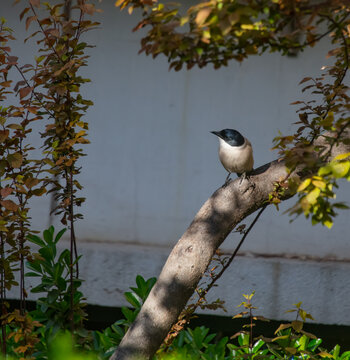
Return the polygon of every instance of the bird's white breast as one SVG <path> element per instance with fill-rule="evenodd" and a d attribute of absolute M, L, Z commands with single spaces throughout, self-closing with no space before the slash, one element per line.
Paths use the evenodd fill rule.
<path fill-rule="evenodd" d="M 252 147 L 249 141 L 245 138 L 244 144 L 240 146 L 232 146 L 225 142 L 223 139 L 219 138 L 219 157 L 221 162 L 225 169 L 229 172 L 241 173 L 248 172 L 252 170 L 254 164 Z"/>

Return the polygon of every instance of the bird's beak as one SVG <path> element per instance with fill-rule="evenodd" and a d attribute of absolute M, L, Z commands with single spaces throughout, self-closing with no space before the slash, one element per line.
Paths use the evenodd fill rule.
<path fill-rule="evenodd" d="M 211 133 L 221 138 L 222 138 L 222 134 L 221 136 L 220 132 L 215 131 L 211 131 Z"/>

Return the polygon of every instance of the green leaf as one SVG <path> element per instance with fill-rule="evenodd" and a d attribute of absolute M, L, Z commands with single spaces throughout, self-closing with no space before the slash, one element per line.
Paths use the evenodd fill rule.
<path fill-rule="evenodd" d="M 40 248 L 39 251 L 40 255 L 49 263 L 53 262 L 54 258 L 51 249 L 50 249 L 46 247 L 42 247 L 44 248 Z"/>
<path fill-rule="evenodd" d="M 65 232 L 66 232 L 67 229 L 65 228 L 60 231 L 58 233 L 55 238 L 54 243 L 57 244 L 57 243 Z"/>
<path fill-rule="evenodd" d="M 257 353 L 258 351 L 265 343 L 262 339 L 259 339 L 253 346 L 253 353 Z"/>
<path fill-rule="evenodd" d="M 111 327 L 114 332 L 121 338 L 124 337 L 125 333 L 125 331 L 119 326 L 115 324 L 112 324 Z"/>
<path fill-rule="evenodd" d="M 331 229 L 334 223 L 330 220 L 329 219 L 322 221 L 323 226 L 324 225 L 329 229 Z"/>
<path fill-rule="evenodd" d="M 59 290 L 61 291 L 65 291 L 67 286 L 67 281 L 61 277 L 60 277 L 56 280 L 56 284 Z"/>
<path fill-rule="evenodd" d="M 55 302 L 57 300 L 59 295 L 60 295 L 60 293 L 57 289 L 53 289 L 49 291 L 47 295 L 47 300 L 49 304 L 51 304 Z"/>
<path fill-rule="evenodd" d="M 126 307 L 122 307 L 121 310 L 126 319 L 129 323 L 132 323 L 136 317 L 136 312 L 133 311 Z"/>
<path fill-rule="evenodd" d="M 26 275 L 24 276 L 29 277 L 41 277 L 41 274 L 34 272 L 29 272 L 24 274 Z"/>
<path fill-rule="evenodd" d="M 311 182 L 311 178 L 308 178 L 304 180 L 299 186 L 297 190 L 297 192 L 300 192 L 304 190 L 309 186 Z"/>
<path fill-rule="evenodd" d="M 350 157 L 350 152 L 346 153 L 345 153 L 337 155 L 334 159 L 335 160 L 342 160 L 346 159 Z"/>
<path fill-rule="evenodd" d="M 40 246 L 45 246 L 45 244 L 41 238 L 35 235 L 28 235 L 27 238 L 29 241 Z"/>
<path fill-rule="evenodd" d="M 42 284 L 39 285 L 31 289 L 31 292 L 34 293 L 46 292 L 47 288 L 46 285 Z"/>
<path fill-rule="evenodd" d="M 241 333 L 238 337 L 238 342 L 240 346 L 245 346 L 249 345 L 249 338 L 250 338 L 249 334 L 243 333 Z"/>
<path fill-rule="evenodd" d="M 313 205 L 314 204 L 317 202 L 317 198 L 319 197 L 320 193 L 321 192 L 319 188 L 315 188 L 309 192 L 306 196 L 306 199 L 309 203 Z"/>
<path fill-rule="evenodd" d="M 63 272 L 64 269 L 63 266 L 60 262 L 56 262 L 54 265 L 53 275 L 54 277 L 54 279 L 57 283 L 57 281 L 61 276 Z"/>
<path fill-rule="evenodd" d="M 337 178 L 341 178 L 346 176 L 344 175 L 347 175 L 350 169 L 350 161 L 346 161 L 348 162 L 337 162 L 331 163 L 331 167 L 333 175 Z"/>
<path fill-rule="evenodd" d="M 39 273 L 42 274 L 42 269 L 40 263 L 36 261 L 31 262 L 27 261 L 26 263 L 26 267 L 31 270 L 35 270 L 34 271 Z"/>
<path fill-rule="evenodd" d="M 63 260 L 67 267 L 68 266 L 69 268 L 70 262 L 70 251 L 67 249 L 65 249 L 60 255 L 58 259 L 58 261 L 60 264 Z"/>
<path fill-rule="evenodd" d="M 125 292 L 124 295 L 126 299 L 134 308 L 139 309 L 141 308 L 141 304 L 135 295 L 131 292 Z"/>
<path fill-rule="evenodd" d="M 50 226 L 49 229 L 43 231 L 45 232 L 43 232 L 44 240 L 45 240 L 47 244 L 52 244 L 53 242 L 54 227 L 52 226 Z"/>

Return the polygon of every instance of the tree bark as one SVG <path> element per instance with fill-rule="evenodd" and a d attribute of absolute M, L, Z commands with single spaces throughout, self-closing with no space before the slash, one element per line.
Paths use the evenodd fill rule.
<path fill-rule="evenodd" d="M 111 360 L 148 359 L 154 355 L 191 296 L 212 258 L 213 254 L 238 223 L 264 205 L 269 200 L 269 195 L 274 189 L 275 183 L 284 179 L 288 174 L 283 160 L 276 160 L 253 171 L 252 175 L 240 185 L 240 179 L 233 180 L 226 186 L 219 188 L 203 205 L 186 231 L 173 249 L 168 258 L 155 285 L 149 295 L 136 319 L 122 340 L 116 352 L 112 355 Z M 350 145 L 346 146 L 342 144 L 332 149 L 332 157 L 350 151 Z M 287 191 L 281 201 L 295 195 Z M 291 175 L 292 179 L 298 176 L 297 170 Z"/>

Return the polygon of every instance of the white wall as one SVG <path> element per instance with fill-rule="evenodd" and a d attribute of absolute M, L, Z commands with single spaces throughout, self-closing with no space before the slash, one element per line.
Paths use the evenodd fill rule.
<path fill-rule="evenodd" d="M 136 19 L 114 8 L 113 1 L 104 0 L 100 5 L 104 12 L 96 17 L 101 23 L 101 29 L 88 33 L 86 40 L 97 46 L 90 51 L 90 65 L 83 74 L 92 79 L 92 83 L 85 86 L 83 93 L 96 104 L 88 113 L 90 145 L 86 146 L 87 157 L 81 161 L 83 168 L 81 179 L 87 200 L 82 209 L 85 218 L 77 224 L 77 233 L 83 255 L 82 264 L 85 290 L 89 302 L 104 305 L 118 306 L 125 303 L 122 294 L 133 283 L 136 275 L 157 276 L 171 248 L 185 230 L 204 201 L 225 181 L 226 173 L 217 158 L 217 140 L 209 131 L 225 128 L 237 128 L 253 142 L 256 168 L 276 158 L 278 154 L 270 151 L 272 140 L 280 130 L 284 133 L 293 132 L 292 123 L 298 120 L 296 109 L 289 103 L 304 98 L 298 83 L 305 75 L 317 75 L 326 61 L 327 41 L 292 58 L 271 54 L 251 58 L 241 64 L 231 63 L 229 67 L 216 70 L 210 68 L 176 72 L 168 70 L 167 60 L 160 57 L 155 60 L 143 55 L 137 55 L 141 33 L 132 33 L 131 29 L 136 23 Z M 242 248 L 243 254 L 222 280 L 222 285 L 212 297 L 221 296 L 233 309 L 240 301 L 241 294 L 251 289 L 256 289 L 256 297 L 265 310 L 265 315 L 276 319 L 285 317 L 284 311 L 297 301 L 303 301 L 319 322 L 350 324 L 350 313 L 346 299 L 350 296 L 348 274 L 350 257 L 348 228 L 349 212 L 340 212 L 332 230 L 310 225 L 310 221 L 300 218 L 291 224 L 283 212 L 294 203 L 293 199 L 281 205 L 280 213 L 271 206 L 263 215 Z M 18 22 L 19 5 L 12 7 L 12 1 L 0 1 L 0 15 L 8 18 L 8 25 L 16 30 L 16 38 L 25 38 L 24 25 Z M 33 225 L 40 230 L 49 224 L 49 201 L 40 199 L 33 203 Z M 14 55 L 18 54 L 25 64 L 33 57 L 33 46 L 19 42 L 12 45 Z M 226 250 L 233 249 L 239 240 L 238 234 L 231 234 L 223 245 Z M 348 184 L 343 184 L 338 193 L 338 200 L 345 201 L 350 200 Z M 336 300 L 337 306 L 330 306 Z"/>

